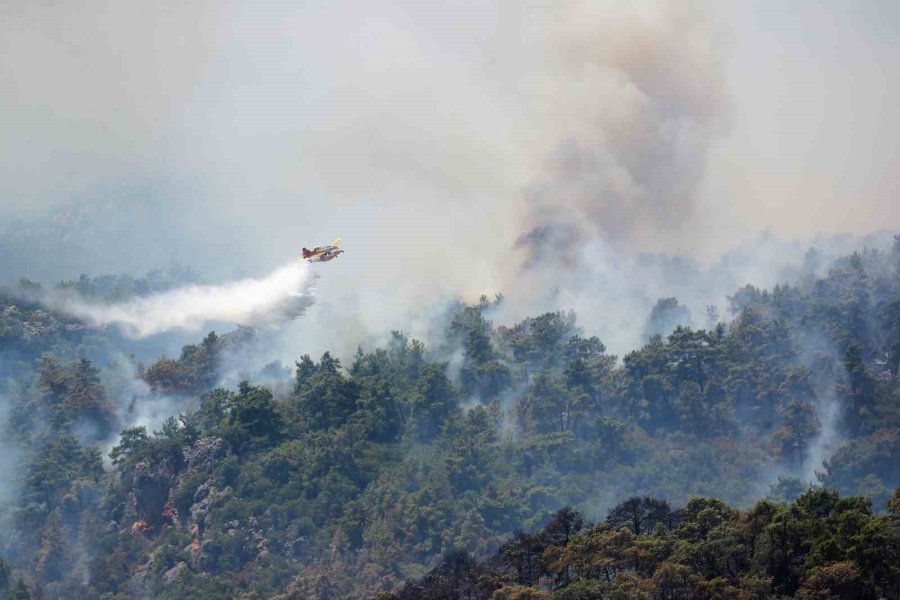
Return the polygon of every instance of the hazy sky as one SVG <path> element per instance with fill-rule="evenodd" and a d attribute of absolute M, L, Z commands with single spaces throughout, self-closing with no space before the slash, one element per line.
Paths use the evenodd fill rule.
<path fill-rule="evenodd" d="M 79 2 L 5 2 L 0 9 L 0 126 L 0 214 L 67 203 L 128 179 L 160 180 L 159 188 L 183 203 L 216 210 L 218 219 L 285 228 L 285 217 L 303 220 L 277 240 L 330 238 L 362 204 L 369 225 L 371 212 L 403 211 L 412 241 L 427 241 L 450 214 L 488 202 L 508 209 L 556 142 L 557 125 L 571 117 L 571 90 L 544 85 L 564 68 L 545 31 L 582 28 L 571 35 L 600 37 L 624 29 L 619 43 L 627 44 L 635 20 L 650 21 L 677 4 L 654 2 L 597 2 L 582 22 L 555 17 L 577 3 L 491 2 L 144 2 L 83 0 Z M 770 227 L 787 235 L 900 225 L 900 211 L 890 209 L 898 190 L 900 115 L 900 6 L 890 1 L 801 1 L 708 3 L 673 25 L 686 29 L 692 20 L 708 20 L 709 56 L 720 62 L 727 104 L 709 153 L 706 177 L 698 196 L 707 208 L 701 218 L 718 226 Z M 427 195 L 428 215 L 415 214 L 418 195 Z M 500 237 L 516 231 L 494 224 Z M 447 204 L 447 213 L 434 214 L 438 204 Z"/>
<path fill-rule="evenodd" d="M 895 208 L 900 197 L 900 148 L 896 143 L 900 129 L 900 4 L 891 1 L 827 2 L 801 0 L 794 2 L 743 2 L 717 16 L 724 34 L 721 43 L 732 110 L 728 131 L 712 153 L 705 195 L 715 216 L 733 214 L 737 220 L 757 228 L 767 227 L 783 235 L 807 234 L 814 231 L 849 231 L 860 233 L 881 227 L 900 227 L 900 212 Z"/>
<path fill-rule="evenodd" d="M 3 2 L 0 14 L 0 217 L 40 215 L 67 223 L 70 207 L 92 205 L 96 219 L 111 223 L 64 252 L 70 260 L 58 276 L 76 277 L 78 268 L 96 272 L 145 269 L 176 257 L 218 276 L 259 274 L 297 255 L 300 247 L 345 238 L 338 277 L 323 277 L 318 291 L 364 315 L 391 301 L 415 308 L 443 291 L 476 294 L 517 285 L 522 255 L 511 250 L 521 235 L 550 223 L 590 247 L 601 239 L 603 261 L 646 250 L 675 250 L 707 259 L 766 228 L 781 236 L 900 227 L 896 204 L 900 167 L 900 4 L 888 1 L 697 2 L 551 1 L 242 2 L 82 0 L 70 2 Z"/>

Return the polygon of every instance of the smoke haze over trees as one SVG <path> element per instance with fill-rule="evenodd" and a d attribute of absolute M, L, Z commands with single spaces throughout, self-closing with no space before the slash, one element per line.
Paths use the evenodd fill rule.
<path fill-rule="evenodd" d="M 84 2 L 5 2 L 0 9 L 0 597 L 111 600 L 130 598 L 569 598 L 898 598 L 900 446 L 900 157 L 899 3 L 880 0 L 773 3 L 654 0 L 282 2 Z M 325 266 L 299 263 L 298 253 L 341 236 L 346 254 Z"/>
<path fill-rule="evenodd" d="M 23 275 L 47 282 L 126 271 L 134 274 L 182 260 L 215 282 L 267 273 L 305 245 L 344 236 L 349 252 L 341 257 L 345 276 L 322 281 L 322 303 L 313 309 L 322 328 L 374 335 L 408 326 L 408 314 L 455 294 L 474 302 L 483 293 L 506 293 L 516 302 L 514 320 L 542 311 L 575 309 L 619 353 L 639 343 L 644 318 L 658 298 L 676 296 L 698 317 L 705 311 L 682 290 L 656 284 L 656 266 L 633 276 L 633 267 L 647 251 L 696 255 L 701 271 L 727 250 L 750 242 L 766 227 L 779 239 L 900 227 L 894 210 L 898 164 L 894 143 L 900 124 L 889 107 L 897 105 L 895 26 L 899 13 L 893 3 L 868 1 L 858 10 L 835 1 L 786 7 L 751 2 L 728 8 L 719 3 L 643 2 L 474 3 L 463 9 L 453 2 L 331 3 L 325 8 L 266 0 L 251 7 L 190 1 L 174 12 L 127 1 L 112 6 L 91 0 L 76 9 L 67 4 L 4 5 L 0 28 L 8 49 L 0 57 L 0 113 L 4 119 L 0 186 L 0 278 L 10 283 Z M 778 244 L 767 244 L 772 256 L 746 270 L 733 264 L 714 304 L 745 283 L 769 288 L 781 281 Z M 615 341 L 598 315 L 609 312 L 634 335 Z M 542 231 L 543 245 L 515 242 Z M 830 246 L 818 239 L 811 244 L 828 253 Z M 845 242 L 831 256 L 853 251 Z M 525 273 L 518 266 L 539 257 Z"/>
<path fill-rule="evenodd" d="M 526 594 L 606 594 L 637 586 L 651 596 L 669 590 L 690 597 L 717 597 L 713 588 L 799 595 L 842 586 L 895 599 L 890 559 L 898 544 L 895 512 L 882 517 L 900 485 L 900 414 L 897 410 L 900 237 L 891 247 L 854 253 L 773 289 L 744 286 L 731 293 L 725 319 L 708 312 L 706 328 L 678 324 L 692 317 L 675 298 L 662 298 L 646 316 L 647 342 L 617 358 L 572 312 L 548 312 L 506 324 L 496 322 L 507 297 L 449 305 L 430 346 L 395 330 L 384 345 L 362 349 L 344 361 L 327 352 L 315 359 L 303 354 L 290 369 L 279 362 L 250 367 L 281 346 L 271 332 L 242 328 L 187 344 L 174 357 L 158 356 L 160 340 L 123 337 L 115 324 L 98 328 L 45 307 L 41 298 L 75 290 L 95 303 L 121 304 L 188 291 L 181 270 L 135 277 L 82 278 L 47 290 L 28 280 L 6 289 L 0 306 L 6 447 L 3 481 L 2 557 L 9 591 L 55 598 L 209 597 L 358 598 L 389 592 L 402 597 L 441 597 L 440 586 L 472 585 L 474 597 L 533 597 Z M 694 560 L 726 528 L 736 536 L 771 536 L 805 510 L 813 518 L 855 523 L 833 533 L 844 538 L 804 538 L 819 530 L 813 522 L 789 544 L 817 548 L 802 568 L 778 554 L 733 555 L 735 568 Z M 766 533 L 757 530 L 726 504 L 750 510 Z M 606 571 L 578 562 L 595 558 L 570 544 L 587 544 Z M 645 545 L 659 548 L 652 562 L 634 562 Z M 603 562 L 614 547 L 623 562 Z M 806 504 L 829 505 L 830 516 Z M 715 508 L 718 526 L 704 520 Z M 568 505 L 579 513 L 556 513 Z"/>

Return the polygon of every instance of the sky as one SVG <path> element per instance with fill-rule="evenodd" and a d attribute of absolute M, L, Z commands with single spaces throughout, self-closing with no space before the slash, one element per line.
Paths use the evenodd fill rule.
<path fill-rule="evenodd" d="M 265 274 L 297 256 L 300 248 L 343 238 L 346 251 L 317 282 L 322 333 L 364 323 L 371 329 L 390 328 L 400 314 L 423 313 L 440 298 L 507 292 L 524 296 L 557 289 L 555 301 L 588 313 L 597 293 L 629 284 L 628 266 L 645 252 L 676 252 L 712 265 L 724 252 L 765 232 L 787 239 L 898 228 L 900 105 L 900 6 L 889 1 L 701 2 L 625 1 L 317 2 L 155 2 L 82 0 L 73 2 L 5 2 L 0 7 L 0 242 L 20 236 L 30 251 L 17 254 L 12 266 L 51 280 L 116 271 L 138 272 L 179 260 L 218 280 Z M 643 310 L 665 286 L 617 292 L 600 305 L 636 301 Z M 343 313 L 340 327 L 324 315 Z"/>
<path fill-rule="evenodd" d="M 900 169 L 900 154 L 892 141 L 900 132 L 900 119 L 895 108 L 900 106 L 900 36 L 895 35 L 900 21 L 900 5 L 892 2 L 815 2 L 803 0 L 787 3 L 753 1 L 735 4 L 733 10 L 721 14 L 723 29 L 733 32 L 722 42 L 732 111 L 729 129 L 712 152 L 705 194 L 715 215 L 731 209 L 734 220 L 751 228 L 768 228 L 783 236 L 800 236 L 820 231 L 865 233 L 881 227 L 898 228 L 900 212 L 893 209 L 900 194 L 900 179 L 892 175 Z"/>

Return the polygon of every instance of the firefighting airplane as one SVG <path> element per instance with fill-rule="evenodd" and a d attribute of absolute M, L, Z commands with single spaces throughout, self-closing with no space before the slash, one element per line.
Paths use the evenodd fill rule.
<path fill-rule="evenodd" d="M 331 245 L 322 246 L 309 250 L 306 247 L 302 248 L 302 258 L 308 262 L 324 262 L 329 261 L 335 258 L 344 251 L 338 248 L 341 238 L 337 238 Z"/>

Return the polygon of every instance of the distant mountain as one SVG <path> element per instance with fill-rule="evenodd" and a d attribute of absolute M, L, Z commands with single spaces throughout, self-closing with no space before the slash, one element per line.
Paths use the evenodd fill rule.
<path fill-rule="evenodd" d="M 138 272 L 166 265 L 174 260 L 191 263 L 193 251 L 186 230 L 171 203 L 138 193 L 134 199 L 105 198 L 76 201 L 66 206 L 0 220 L 0 282 L 14 281 L 23 276 L 50 283 L 58 280 L 75 278 L 82 273 L 95 274 L 123 271 Z"/>

